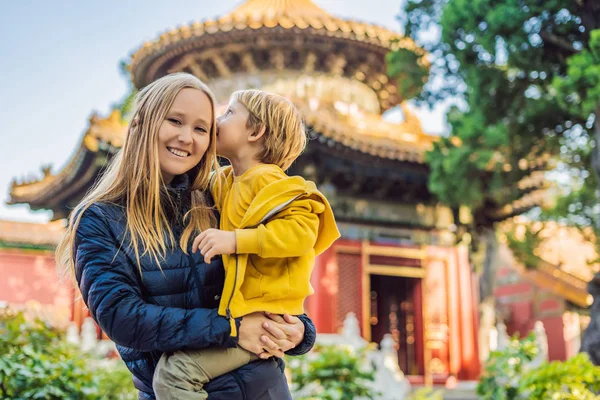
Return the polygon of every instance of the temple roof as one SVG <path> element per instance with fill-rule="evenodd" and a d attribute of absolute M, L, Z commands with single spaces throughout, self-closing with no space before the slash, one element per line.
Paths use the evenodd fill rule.
<path fill-rule="evenodd" d="M 403 104 L 402 109 L 406 117 L 404 121 L 400 124 L 385 121 L 378 116 L 353 112 L 341 112 L 329 107 L 317 107 L 313 109 L 305 104 L 299 106 L 307 125 L 324 136 L 352 149 L 378 157 L 418 163 L 424 163 L 424 156 L 426 151 L 431 149 L 434 137 L 426 134 L 422 131 L 420 122 L 416 116 Z"/>
<path fill-rule="evenodd" d="M 563 269 L 560 264 L 554 264 L 541 258 L 535 269 L 529 269 L 525 267 L 517 261 L 513 259 L 512 268 L 521 276 L 535 285 L 536 287 L 547 290 L 554 295 L 569 301 L 578 306 L 584 308 L 591 305 L 591 297 L 586 289 L 587 281 L 576 275 Z"/>
<path fill-rule="evenodd" d="M 523 235 L 526 228 L 538 230 L 541 241 L 538 248 L 533 251 L 539 257 L 539 262 L 534 269 L 528 269 L 517 260 L 507 248 L 504 256 L 519 274 L 539 287 L 548 290 L 552 293 L 567 300 L 580 307 L 586 307 L 590 305 L 591 299 L 586 289 L 587 283 L 593 276 L 594 271 L 599 269 L 600 265 L 589 264 L 597 261 L 599 257 L 594 246 L 589 237 L 585 237 L 578 229 L 552 222 L 545 222 L 531 221 L 523 217 L 517 217 L 503 223 L 500 228 L 504 232 L 515 232 L 519 238 Z"/>
<path fill-rule="evenodd" d="M 416 46 L 412 40 L 387 29 L 373 24 L 342 19 L 329 14 L 310 0 L 248 0 L 230 13 L 216 19 L 209 19 L 172 29 L 162 34 L 155 41 L 147 42 L 133 54 L 130 66 L 135 86 L 139 88 L 171 72 L 182 71 L 190 72 L 210 84 L 221 78 L 228 79 L 239 74 L 256 75 L 267 70 L 279 73 L 285 70 L 345 76 L 363 82 L 376 93 L 383 111 L 404 101 L 396 91 L 396 83 L 386 76 L 385 56 L 391 49 L 406 48 L 418 54 L 420 62 L 426 65 L 425 52 Z"/>
<path fill-rule="evenodd" d="M 243 21 L 247 20 L 256 21 L 281 21 L 287 19 L 295 21 L 302 21 L 319 20 L 324 21 L 332 18 L 327 12 L 315 4 L 310 0 L 250 0 L 242 4 L 222 19 L 229 18 L 235 21 Z"/>
<path fill-rule="evenodd" d="M 333 141 L 341 146 L 377 159 L 384 159 L 398 163 L 396 168 L 401 168 L 400 163 L 422 164 L 424 160 L 424 153 L 431 147 L 432 138 L 422 132 L 418 119 L 404 106 L 405 121 L 399 124 L 382 121 L 379 117 L 369 116 L 340 111 L 332 107 L 313 107 L 301 101 L 296 102 L 313 136 Z M 109 157 L 122 146 L 128 125 L 122 119 L 119 111 L 113 111 L 106 119 L 95 114 L 90 117 L 89 125 L 74 155 L 63 169 L 53 175 L 49 168 L 44 168 L 41 179 L 19 182 L 15 179 L 11 186 L 9 204 L 17 204 L 28 203 L 32 209 L 53 209 L 55 213 L 54 218 L 61 218 L 68 214 L 66 199 L 85 193 L 101 169 L 105 167 Z M 378 120 L 368 120 L 374 117 Z"/>
<path fill-rule="evenodd" d="M 45 209 L 50 208 L 55 211 L 55 218 L 65 217 L 69 211 L 64 199 L 75 193 L 85 193 L 98 172 L 105 164 L 109 155 L 122 146 L 128 124 L 121 120 L 120 111 L 113 111 L 108 118 L 102 118 L 95 114 L 90 117 L 89 126 L 74 154 L 64 168 L 54 175 L 49 168 L 42 168 L 43 175 L 41 179 L 19 182 L 15 179 L 11 184 L 9 204 L 17 204 L 28 203 L 32 209 Z"/>

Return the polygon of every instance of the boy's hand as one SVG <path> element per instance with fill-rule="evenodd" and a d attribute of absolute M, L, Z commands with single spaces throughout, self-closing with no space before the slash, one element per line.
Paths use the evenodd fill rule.
<path fill-rule="evenodd" d="M 236 236 L 235 232 L 225 231 L 217 229 L 207 229 L 200 234 L 194 241 L 192 247 L 192 252 L 195 253 L 197 249 L 204 257 L 205 262 L 209 264 L 213 256 L 225 254 L 232 254 L 236 252 Z"/>

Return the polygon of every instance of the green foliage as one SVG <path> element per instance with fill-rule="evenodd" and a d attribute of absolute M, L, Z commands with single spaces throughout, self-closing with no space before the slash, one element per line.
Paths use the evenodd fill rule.
<path fill-rule="evenodd" d="M 124 96 L 122 100 L 117 103 L 113 105 L 113 109 L 119 110 L 123 119 L 127 119 L 133 110 L 135 98 L 137 91 L 132 85 L 129 89 L 128 93 Z"/>
<path fill-rule="evenodd" d="M 535 342 L 535 338 L 532 333 L 521 341 L 516 336 L 511 338 L 508 346 L 505 350 L 491 352 L 477 387 L 477 393 L 482 400 L 514 400 L 519 398 L 519 381 L 527 370 L 528 363 L 532 361 L 538 352 Z"/>
<path fill-rule="evenodd" d="M 422 55 L 420 55 L 411 50 L 401 48 L 394 52 L 391 52 L 386 55 L 386 60 L 388 67 L 387 74 L 397 80 L 400 91 L 406 98 L 411 98 L 417 95 L 421 92 L 426 81 L 429 73 L 428 69 L 422 65 L 421 59 Z"/>
<path fill-rule="evenodd" d="M 288 364 L 292 373 L 292 388 L 303 395 L 302 400 L 320 399 L 325 400 L 349 400 L 360 397 L 368 399 L 374 399 L 376 395 L 368 385 L 374 380 L 374 370 L 365 366 L 365 351 L 356 352 L 345 346 L 316 346 L 312 352 L 306 355 L 289 359 Z"/>
<path fill-rule="evenodd" d="M 27 399 L 60 399 L 67 398 L 82 399 L 96 393 L 96 389 L 91 371 L 86 368 L 85 360 L 78 356 L 75 350 L 65 342 L 61 334 L 43 322 L 38 320 L 28 324 L 22 314 L 12 315 L 4 313 L 0 322 L 0 394 L 2 398 Z"/>
<path fill-rule="evenodd" d="M 88 399 L 92 400 L 109 399 L 136 399 L 136 394 L 131 381 L 131 376 L 122 363 L 111 363 L 110 369 L 91 369 L 92 357 L 66 342 L 64 333 L 40 320 L 28 321 L 23 313 L 15 313 L 4 309 L 0 313 L 0 398 L 23 399 Z"/>
<path fill-rule="evenodd" d="M 477 387 L 477 394 L 484 400 L 544 400 L 548 399 L 565 400 L 591 400 L 600 398 L 597 394 L 600 390 L 600 368 L 593 365 L 586 354 L 581 353 L 565 361 L 549 363 L 545 362 L 534 368 L 530 363 L 538 353 L 533 333 L 525 338 L 520 340 L 516 337 L 511 338 L 509 346 L 505 350 L 492 352 L 485 366 L 485 370 Z"/>
<path fill-rule="evenodd" d="M 521 380 L 519 384 L 519 390 L 522 399 L 537 400 L 553 399 L 560 400 L 569 400 L 573 399 L 584 400 L 596 400 L 600 397 L 594 393 L 600 392 L 600 368 L 593 365 L 585 353 L 581 353 L 567 361 L 547 363 L 527 373 Z"/>
<path fill-rule="evenodd" d="M 595 125 L 595 142 L 590 141 L 585 133 L 572 134 L 570 143 L 565 143 L 561 152 L 562 167 L 563 173 L 570 176 L 571 180 L 560 187 L 561 194 L 552 208 L 543 211 L 542 218 L 552 220 L 556 220 L 578 228 L 583 235 L 594 244 L 600 255 L 600 210 L 598 206 L 598 191 L 599 185 L 598 176 L 600 172 L 598 163 L 600 159 L 597 142 L 600 138 L 600 127 Z M 567 72 L 565 76 L 555 77 L 552 83 L 553 89 L 562 108 L 572 114 L 586 120 L 586 128 L 591 131 L 600 116 L 600 29 L 592 30 L 587 48 L 567 59 Z M 594 168 L 594 159 L 597 164 Z"/>
<path fill-rule="evenodd" d="M 591 1 L 574 2 L 567 0 L 540 1 L 476 0 L 407 0 L 402 22 L 404 31 L 430 54 L 432 61 L 430 84 L 426 85 L 419 98 L 432 105 L 441 100 L 454 99 L 465 106 L 451 109 L 448 117 L 453 137 L 439 142 L 426 158 L 431 168 L 429 188 L 444 203 L 452 207 L 467 206 L 473 211 L 474 223 L 470 230 L 475 233 L 482 227 L 491 227 L 495 222 L 528 210 L 525 208 L 499 212 L 527 193 L 527 189 L 519 189 L 518 182 L 530 173 L 532 166 L 545 168 L 544 159 L 574 150 L 564 143 L 576 139 L 590 142 L 588 116 L 596 110 L 600 96 L 598 54 L 600 38 L 594 31 L 593 5 Z M 402 71 L 414 62 L 409 56 L 388 56 L 389 71 Z M 422 77 L 407 74 L 400 88 L 422 85 Z"/>
<path fill-rule="evenodd" d="M 591 32 L 588 48 L 574 55 L 567 60 L 567 72 L 566 76 L 556 76 L 553 82 L 553 86 L 557 93 L 559 101 L 562 107 L 570 112 L 583 118 L 588 118 L 590 114 L 597 113 L 600 106 L 600 28 Z"/>
<path fill-rule="evenodd" d="M 111 360 L 108 364 L 94 371 L 94 376 L 101 399 L 106 400 L 138 400 L 138 391 L 133 387 L 131 371 L 129 371 L 121 360 Z"/>
<path fill-rule="evenodd" d="M 507 243 L 513 254 L 527 269 L 536 269 L 540 264 L 541 259 L 536 253 L 543 240 L 540 236 L 544 226 L 536 229 L 529 226 L 525 226 L 525 231 L 522 238 L 517 238 L 515 232 L 506 232 Z"/>

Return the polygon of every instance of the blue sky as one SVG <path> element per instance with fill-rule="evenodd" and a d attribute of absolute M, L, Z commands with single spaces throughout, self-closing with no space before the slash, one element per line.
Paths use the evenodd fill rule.
<path fill-rule="evenodd" d="M 51 164 L 54 173 L 60 170 L 77 148 L 93 111 L 105 116 L 112 105 L 126 93 L 126 83 L 119 73 L 119 61 L 127 58 L 147 40 L 154 40 L 161 32 L 188 22 L 218 16 L 228 12 L 243 1 L 237 0 L 147 0 L 65 1 L 22 0 L 0 3 L 0 134 L 3 142 L 0 148 L 0 219 L 43 222 L 49 220 L 50 212 L 31 212 L 27 206 L 6 206 L 10 184 L 14 177 L 41 177 L 41 165 Z M 395 17 L 399 13 L 401 0 L 314 0 L 318 5 L 334 15 L 378 24 L 393 30 L 400 29 Z M 421 117 L 426 130 L 437 133 L 442 130 L 442 113 L 423 113 Z"/>

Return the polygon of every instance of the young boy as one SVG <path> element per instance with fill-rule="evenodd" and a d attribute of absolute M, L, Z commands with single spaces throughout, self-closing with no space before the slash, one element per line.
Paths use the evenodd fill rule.
<path fill-rule="evenodd" d="M 301 153 L 306 145 L 306 133 L 300 114 L 291 102 L 278 95 L 256 90 L 246 90 L 233 93 L 226 113 L 217 119 L 217 153 L 230 161 L 231 165 L 216 172 L 211 189 L 220 214 L 220 229 L 208 229 L 196 238 L 193 244 L 194 251 L 199 250 L 207 262 L 216 255 L 222 255 L 226 276 L 218 313 L 230 319 L 232 336 L 237 336 L 236 318 L 255 312 L 267 312 L 275 314 L 302 314 L 304 299 L 313 293 L 310 278 L 316 256 L 328 248 L 340 236 L 328 201 L 317 189 L 315 184 L 298 176 L 290 177 L 284 173 Z M 214 348 L 163 355 L 158 365 L 154 378 L 154 387 L 157 399 L 204 399 L 208 397 L 202 387 L 210 380 L 240 367 L 259 357 L 239 347 L 227 349 Z"/>

